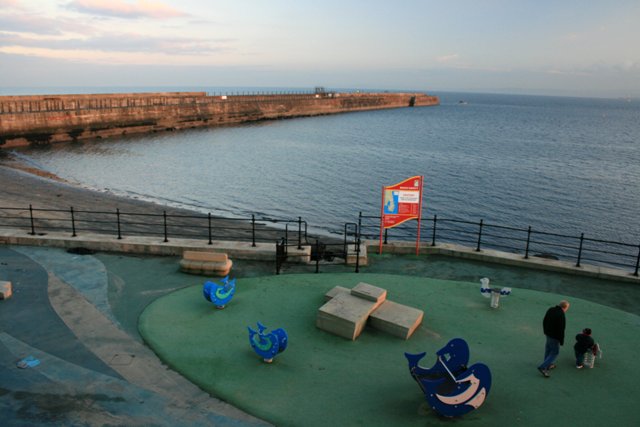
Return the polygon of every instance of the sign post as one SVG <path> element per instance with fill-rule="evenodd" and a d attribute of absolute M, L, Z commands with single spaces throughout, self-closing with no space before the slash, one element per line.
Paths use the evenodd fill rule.
<path fill-rule="evenodd" d="M 381 221 L 380 232 L 379 253 L 382 254 L 383 238 L 383 230 L 397 226 L 409 220 L 417 219 L 418 223 L 416 245 L 416 256 L 419 252 L 420 228 L 422 204 L 423 176 L 414 176 L 394 185 L 390 186 L 382 186 Z"/>

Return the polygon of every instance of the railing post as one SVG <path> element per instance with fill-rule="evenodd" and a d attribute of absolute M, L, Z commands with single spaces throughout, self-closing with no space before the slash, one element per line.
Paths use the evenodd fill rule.
<path fill-rule="evenodd" d="M 578 249 L 578 262 L 576 262 L 576 267 L 580 267 L 580 261 L 582 258 L 582 242 L 584 242 L 584 233 L 580 233 L 580 246 Z"/>
<path fill-rule="evenodd" d="M 319 266 L 320 252 L 319 243 L 318 239 L 315 239 L 316 251 L 316 263 L 315 273 L 318 273 L 319 271 Z"/>
<path fill-rule="evenodd" d="M 388 230 L 389 229 L 385 228 L 384 233 L 384 239 L 383 243 L 386 245 L 388 242 Z"/>
<path fill-rule="evenodd" d="M 277 239 L 276 241 L 276 275 L 279 275 L 280 273 L 280 251 L 279 247 L 280 243 Z"/>
<path fill-rule="evenodd" d="M 212 245 L 212 235 L 211 218 L 211 214 L 212 213 L 208 212 L 208 244 L 211 245 Z"/>
<path fill-rule="evenodd" d="M 298 249 L 301 250 L 302 248 L 301 244 L 302 228 L 302 221 L 301 217 L 298 217 Z"/>
<path fill-rule="evenodd" d="M 73 207 L 70 207 L 71 220 L 72 226 L 72 237 L 76 237 L 77 236 L 76 233 L 75 224 L 74 211 Z"/>
<path fill-rule="evenodd" d="M 359 212 L 358 223 L 356 233 L 356 250 L 358 247 L 358 243 L 360 239 L 360 236 L 362 224 L 362 211 Z"/>
<path fill-rule="evenodd" d="M 526 243 L 525 254 L 524 258 L 528 260 L 528 256 L 530 244 L 530 238 L 532 230 L 532 228 L 530 225 L 528 228 L 527 235 L 527 239 Z"/>
<path fill-rule="evenodd" d="M 118 235 L 117 239 L 119 240 L 122 239 L 121 232 L 120 213 L 119 208 L 116 209 L 117 223 L 117 231 Z"/>
<path fill-rule="evenodd" d="M 483 225 L 483 219 L 481 219 L 479 224 L 479 228 L 477 246 L 476 251 L 478 251 L 478 253 L 481 249 L 481 241 Z"/>
<path fill-rule="evenodd" d="M 437 215 L 434 215 L 433 220 L 433 229 L 432 242 L 431 246 L 436 246 L 436 235 L 437 219 Z"/>
<path fill-rule="evenodd" d="M 356 262 L 355 273 L 359 273 L 359 265 L 360 245 L 361 241 L 360 234 L 360 229 L 358 229 L 357 232 L 356 246 L 355 250 L 356 256 Z"/>
<path fill-rule="evenodd" d="M 167 210 L 163 211 L 163 215 L 164 231 L 164 242 L 168 242 L 167 231 L 167 215 L 166 211 Z"/>
<path fill-rule="evenodd" d="M 252 247 L 256 247 L 256 232 L 255 223 L 255 214 L 252 214 Z"/>
<path fill-rule="evenodd" d="M 579 250 L 577 260 L 576 267 L 580 267 L 581 257 L 583 245 L 584 235 L 584 233 L 581 233 L 580 239 Z"/>
<path fill-rule="evenodd" d="M 285 241 L 287 246 L 289 242 L 288 233 L 288 227 L 289 223 L 285 224 L 285 237 L 283 238 Z"/>
<path fill-rule="evenodd" d="M 634 276 L 638 276 L 639 275 L 640 259 L 640 244 L 638 247 L 638 254 L 636 262 L 635 270 L 633 274 Z"/>
<path fill-rule="evenodd" d="M 30 215 L 31 233 L 29 234 L 34 235 L 35 235 L 34 219 L 33 214 L 33 209 L 31 203 L 29 206 Z"/>
<path fill-rule="evenodd" d="M 354 224 L 345 223 L 344 232 L 343 250 L 345 262 L 345 265 L 348 265 L 348 250 L 349 252 L 348 245 L 349 245 L 348 238 L 348 226 L 351 225 L 356 225 Z M 354 234 L 354 242 L 356 238 Z"/>

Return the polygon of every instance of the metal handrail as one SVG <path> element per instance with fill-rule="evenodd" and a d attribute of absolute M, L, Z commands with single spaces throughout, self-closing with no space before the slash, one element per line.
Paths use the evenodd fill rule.
<path fill-rule="evenodd" d="M 638 276 L 640 267 L 640 245 L 610 240 L 586 237 L 584 232 L 577 236 L 542 230 L 534 230 L 531 226 L 524 228 L 487 223 L 482 219 L 478 222 L 449 218 L 440 218 L 435 215 L 430 219 L 423 219 L 421 228 L 426 228 L 427 233 L 421 233 L 421 239 L 430 241 L 431 246 L 436 246 L 438 242 L 460 242 L 472 247 L 481 252 L 483 248 L 506 249 L 513 253 L 523 253 L 524 258 L 528 258 L 532 248 L 537 248 L 536 252 L 541 254 L 550 253 L 557 257 L 575 261 L 577 268 L 586 260 L 597 264 L 633 268 L 633 276 Z M 360 212 L 359 220 L 361 236 L 368 236 L 373 239 L 379 238 L 380 222 L 380 215 L 364 215 Z M 398 230 L 394 236 L 394 240 L 411 240 L 406 230 L 410 230 L 413 237 L 416 226 L 404 224 L 393 229 L 388 229 L 384 231 Z M 589 254 L 589 258 L 584 257 L 585 252 Z M 383 244 L 387 244 L 386 234 Z M 500 231 L 506 231 L 500 235 Z"/>
<path fill-rule="evenodd" d="M 296 219 L 286 218 L 264 218 L 256 219 L 255 215 L 245 218 L 214 216 L 209 213 L 203 215 L 161 212 L 134 212 L 98 210 L 47 208 L 41 208 L 30 205 L 26 207 L 0 207 L 0 228 L 27 228 L 30 235 L 45 234 L 49 231 L 69 231 L 75 238 L 79 232 L 94 232 L 116 234 L 119 240 L 124 235 L 162 235 L 165 242 L 170 237 L 191 237 L 207 239 L 210 245 L 214 237 L 219 237 L 242 241 L 250 239 L 254 247 L 258 241 L 273 241 L 274 235 L 279 233 L 277 225 L 296 223 L 296 230 L 292 232 L 299 246 L 308 241 L 307 231 L 309 226 L 300 216 Z M 217 224 L 211 221 L 218 220 Z M 24 215 L 16 214 L 20 212 Z"/>

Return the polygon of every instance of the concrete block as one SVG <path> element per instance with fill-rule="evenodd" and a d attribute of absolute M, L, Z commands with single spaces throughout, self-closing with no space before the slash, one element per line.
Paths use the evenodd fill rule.
<path fill-rule="evenodd" d="M 12 295 L 12 283 L 9 281 L 0 281 L 0 300 L 4 300 L 10 298 Z"/>
<path fill-rule="evenodd" d="M 386 300 L 387 292 L 386 290 L 363 282 L 359 282 L 351 291 L 351 294 L 358 297 L 371 301 L 378 303 L 380 303 Z"/>
<path fill-rule="evenodd" d="M 338 293 L 329 301 L 319 308 L 316 320 L 316 326 L 319 328 L 351 340 L 355 340 L 360 334 L 364 328 L 369 316 L 383 302 L 375 302 L 354 296 L 348 293 Z"/>
<path fill-rule="evenodd" d="M 423 311 L 418 309 L 399 304 L 391 301 L 384 301 L 370 316 L 370 326 L 387 333 L 404 339 L 408 339 L 418 327 L 421 323 L 424 315 Z"/>
<path fill-rule="evenodd" d="M 224 263 L 229 259 L 226 253 L 211 252 L 199 251 L 191 251 L 187 250 L 183 252 L 183 259 L 187 260 Z"/>
<path fill-rule="evenodd" d="M 185 251 L 183 255 L 185 257 L 180 260 L 180 270 L 186 273 L 193 274 L 216 276 L 224 276 L 228 275 L 232 267 L 232 262 L 225 253 L 216 253 L 196 251 Z"/>
<path fill-rule="evenodd" d="M 339 286 L 335 286 L 335 287 L 328 291 L 324 296 L 325 302 L 329 301 L 337 295 L 341 293 L 350 293 L 350 289 L 343 287 Z"/>
<path fill-rule="evenodd" d="M 355 265 L 356 261 L 360 266 L 368 266 L 367 244 L 361 242 L 359 255 L 354 249 L 353 245 L 348 245 L 347 252 L 347 257 L 346 261 L 347 265 Z"/>

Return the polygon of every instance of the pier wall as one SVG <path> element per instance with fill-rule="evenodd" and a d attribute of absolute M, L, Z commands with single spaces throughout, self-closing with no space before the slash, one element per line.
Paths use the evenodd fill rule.
<path fill-rule="evenodd" d="M 165 93 L 147 93 L 74 95 L 0 96 L 0 144 L 9 147 L 118 136 L 127 134 L 166 131 L 209 126 L 216 126 L 263 120 L 268 120 L 391 108 L 439 105 L 439 98 L 422 93 L 323 93 L 267 95 L 232 95 L 210 96 L 203 92 L 169 92 Z"/>

